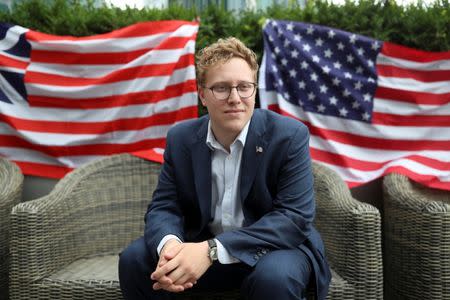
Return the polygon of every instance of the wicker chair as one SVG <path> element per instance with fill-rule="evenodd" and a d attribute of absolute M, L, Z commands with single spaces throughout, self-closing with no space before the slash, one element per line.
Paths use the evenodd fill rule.
<path fill-rule="evenodd" d="M 411 181 L 405 176 L 398 174 L 390 174 L 383 179 L 384 201 L 384 251 L 386 276 L 385 287 L 385 295 L 387 299 L 450 299 L 450 192 L 436 190 L 424 187 Z"/>
<path fill-rule="evenodd" d="M 381 218 L 378 209 L 366 203 L 359 202 L 351 196 L 349 189 L 337 173 L 322 165 L 313 163 L 313 171 L 315 179 L 316 207 L 316 225 L 324 240 L 327 257 L 332 269 L 333 276 L 332 285 L 330 286 L 329 299 L 383 299 L 383 269 L 381 243 Z"/>
<path fill-rule="evenodd" d="M 12 208 L 21 201 L 23 182 L 24 178 L 20 170 L 16 165 L 4 158 L 0 158 L 0 299 L 8 299 L 8 289 L 9 253 L 10 221 L 10 213 Z"/>
<path fill-rule="evenodd" d="M 16 206 L 13 210 L 11 293 L 13 300 L 30 299 L 121 299 L 117 270 L 118 254 L 129 242 L 143 234 L 143 216 L 157 180 L 159 165 L 125 154 L 110 157 L 79 168 L 61 180 L 48 196 Z M 362 204 L 351 198 L 347 188 L 342 185 L 343 195 L 336 184 L 337 175 L 320 166 L 315 166 L 318 207 L 318 219 L 327 218 L 316 223 L 327 239 L 334 239 L 327 242 L 329 260 L 335 269 L 328 299 L 377 299 L 381 299 L 382 286 L 379 212 L 368 205 Z M 201 295 L 191 292 L 180 295 L 180 299 L 239 299 L 237 291 L 225 293 L 211 293 Z"/>

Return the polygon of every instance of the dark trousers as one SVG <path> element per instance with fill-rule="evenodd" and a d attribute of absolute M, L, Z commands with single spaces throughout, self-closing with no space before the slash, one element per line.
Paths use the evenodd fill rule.
<path fill-rule="evenodd" d="M 270 252 L 261 257 L 253 268 L 242 263 L 232 264 L 226 264 L 214 263 L 197 282 L 193 289 L 200 291 L 221 291 L 240 288 L 242 297 L 246 299 L 257 300 L 271 300 L 306 299 L 306 291 L 311 275 L 311 266 L 308 257 L 300 250 L 295 249 L 291 250 L 279 250 Z M 164 291 L 153 291 L 152 286 L 153 282 L 150 278 L 150 274 L 155 270 L 157 264 L 148 253 L 143 237 L 131 243 L 121 254 L 119 262 L 119 272 L 120 286 L 125 300 L 148 300 L 171 299 L 171 293 Z"/>

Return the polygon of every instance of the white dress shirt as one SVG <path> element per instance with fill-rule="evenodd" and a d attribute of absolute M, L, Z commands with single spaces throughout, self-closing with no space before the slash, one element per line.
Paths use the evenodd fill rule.
<path fill-rule="evenodd" d="M 212 131 L 210 122 L 209 121 L 206 143 L 212 151 L 211 161 L 212 179 L 212 188 L 211 211 L 213 221 L 208 224 L 211 232 L 215 235 L 241 227 L 244 219 L 240 196 L 240 174 L 242 155 L 247 135 L 250 121 L 248 122 L 241 132 L 230 146 L 230 152 L 227 151 L 216 139 Z M 226 264 L 239 262 L 239 260 L 231 256 L 219 240 L 215 239 L 217 245 L 219 263 Z M 174 235 L 167 235 L 160 242 L 157 249 L 159 254 L 166 241 L 175 238 L 181 242 L 179 238 Z"/>

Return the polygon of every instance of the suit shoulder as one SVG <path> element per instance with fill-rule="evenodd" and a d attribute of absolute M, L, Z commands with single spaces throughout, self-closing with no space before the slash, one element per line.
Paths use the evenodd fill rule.
<path fill-rule="evenodd" d="M 270 132 L 280 134 L 285 134 L 290 135 L 294 134 L 298 131 L 304 132 L 305 134 L 309 135 L 309 131 L 307 126 L 300 121 L 293 118 L 281 115 L 272 111 L 263 109 L 259 109 L 258 112 L 265 121 L 267 128 Z"/>

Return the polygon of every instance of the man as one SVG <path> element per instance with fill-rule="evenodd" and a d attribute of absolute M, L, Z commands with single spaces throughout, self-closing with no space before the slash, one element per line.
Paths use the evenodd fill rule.
<path fill-rule="evenodd" d="M 200 100 L 208 110 L 208 116 L 182 123 L 169 130 L 159 182 L 147 211 L 144 237 L 133 242 L 121 255 L 119 265 L 120 284 L 125 299 L 167 299 L 172 295 L 189 289 L 204 290 L 222 290 L 241 288 L 242 297 L 255 300 L 274 299 L 305 299 L 308 287 L 314 287 L 319 299 L 325 299 L 331 274 L 324 256 L 324 248 L 320 236 L 313 226 L 315 207 L 313 195 L 313 180 L 308 146 L 309 136 L 307 128 L 298 121 L 263 110 L 254 110 L 258 66 L 255 54 L 236 38 L 220 39 L 201 51 L 197 58 L 197 78 Z"/>

